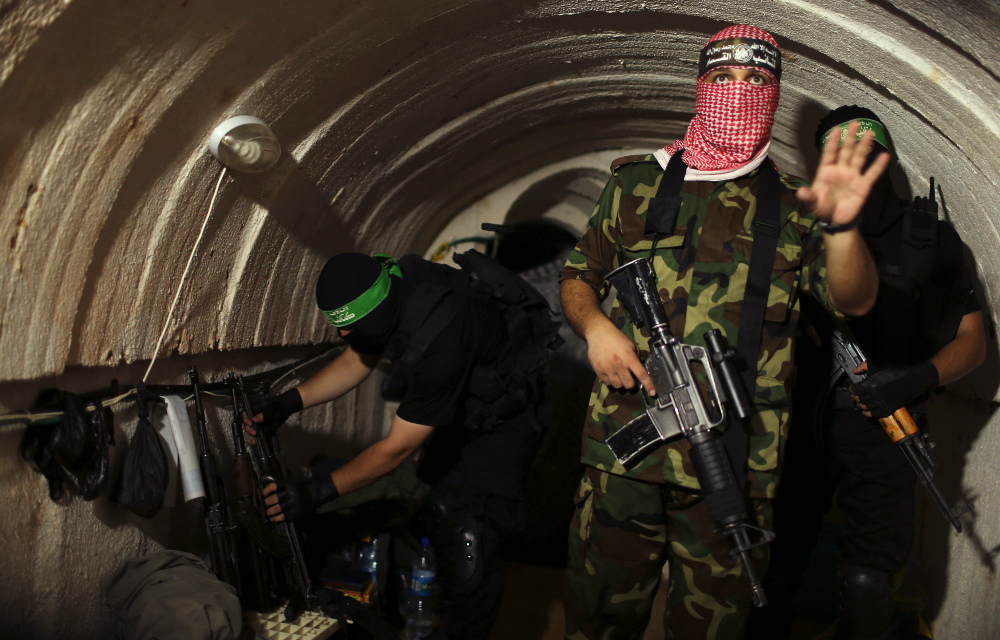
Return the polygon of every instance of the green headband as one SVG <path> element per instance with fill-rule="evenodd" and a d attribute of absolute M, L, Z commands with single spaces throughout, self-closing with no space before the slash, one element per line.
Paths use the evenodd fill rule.
<path fill-rule="evenodd" d="M 328 323 L 335 327 L 340 328 L 358 321 L 365 317 L 383 301 L 385 300 L 389 293 L 391 285 L 390 276 L 402 277 L 402 271 L 395 260 L 386 254 L 378 253 L 374 257 L 381 262 L 382 269 L 372 286 L 351 302 L 332 310 L 321 310 Z"/>
<path fill-rule="evenodd" d="M 856 119 L 859 124 L 856 136 L 859 141 L 864 133 L 869 130 L 874 131 L 874 140 L 879 143 L 882 147 L 895 155 L 893 150 L 888 141 L 887 135 L 883 126 L 880 122 L 870 119 L 860 118 Z M 819 148 L 820 150 L 824 149 L 829 138 L 834 130 L 840 129 L 839 140 L 839 144 L 843 145 L 846 135 L 846 131 L 852 120 L 834 126 L 823 135 L 820 141 Z"/>

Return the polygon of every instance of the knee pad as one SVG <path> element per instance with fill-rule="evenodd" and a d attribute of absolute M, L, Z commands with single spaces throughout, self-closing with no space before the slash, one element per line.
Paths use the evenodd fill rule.
<path fill-rule="evenodd" d="M 845 640 L 882 640 L 887 637 L 894 612 L 892 577 L 886 572 L 851 566 L 838 568 L 838 585 L 839 621 L 837 627 L 837 638 Z"/>
<path fill-rule="evenodd" d="M 473 590 L 482 582 L 484 566 L 483 549 L 484 538 L 482 528 L 478 522 L 469 514 L 459 512 L 453 520 L 454 530 L 452 537 L 454 547 L 450 550 L 452 555 L 452 583 L 455 589 L 460 592 L 465 592 Z"/>
<path fill-rule="evenodd" d="M 433 497 L 428 501 L 425 522 L 428 535 L 435 549 L 438 566 L 438 573 L 442 588 L 454 594 L 458 594 L 471 592 L 482 583 L 485 569 L 484 547 L 489 530 L 468 511 L 455 509 L 444 500 L 439 500 Z"/>

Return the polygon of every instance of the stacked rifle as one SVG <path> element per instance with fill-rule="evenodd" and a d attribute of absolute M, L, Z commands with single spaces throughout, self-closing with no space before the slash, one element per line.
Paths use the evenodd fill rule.
<path fill-rule="evenodd" d="M 399 635 L 392 624 L 376 609 L 369 607 L 338 591 L 312 584 L 300 536 L 293 522 L 274 523 L 268 519 L 260 490 L 272 482 L 290 479 L 282 460 L 279 443 L 272 429 L 260 428 L 249 449 L 246 443 L 242 414 L 254 415 L 242 376 L 229 375 L 225 382 L 232 404 L 233 478 L 235 501 L 229 501 L 225 482 L 220 477 L 210 448 L 198 374 L 194 366 L 189 371 L 194 395 L 197 427 L 201 450 L 200 464 L 206 491 L 204 509 L 207 532 L 209 537 L 211 566 L 217 577 L 235 587 L 244 608 L 270 613 L 285 602 L 284 616 L 288 620 L 295 620 L 302 611 L 319 609 L 329 617 L 355 623 L 369 633 L 374 640 L 393 640 Z"/>
<path fill-rule="evenodd" d="M 233 479 L 236 491 L 234 504 L 229 501 L 225 483 L 219 475 L 209 443 L 200 385 L 196 368 L 189 370 L 194 396 L 197 428 L 201 449 L 200 464 L 206 491 L 204 508 L 212 568 L 217 577 L 235 587 L 244 606 L 261 611 L 272 611 L 283 602 L 287 602 L 285 617 L 293 620 L 302 611 L 314 608 L 317 604 L 298 533 L 291 522 L 274 523 L 268 520 L 260 489 L 272 482 L 285 479 L 287 474 L 280 457 L 280 449 L 274 433 L 262 428 L 253 440 L 252 450 L 246 446 L 242 413 L 253 415 L 242 376 L 229 375 L 226 380 L 232 403 Z"/>

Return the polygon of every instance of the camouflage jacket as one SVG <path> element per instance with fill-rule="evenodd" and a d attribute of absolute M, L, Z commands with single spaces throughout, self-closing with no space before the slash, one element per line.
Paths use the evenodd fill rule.
<path fill-rule="evenodd" d="M 718 327 L 731 345 L 735 347 L 753 242 L 751 229 L 759 173 L 755 171 L 728 182 L 686 181 L 682 187 L 683 201 L 674 235 L 658 240 L 653 264 L 672 333 L 687 344 L 704 345 L 703 333 Z M 765 317 L 753 397 L 756 411 L 750 428 L 748 467 L 751 479 L 750 496 L 773 495 L 788 427 L 794 338 L 799 311 L 799 295 L 806 291 L 829 307 L 821 233 L 812 214 L 800 210 L 793 191 L 806 182 L 781 172 L 781 227 Z M 649 255 L 653 243 L 643 233 L 648 203 L 655 194 L 664 172 L 652 156 L 623 158 L 612 165 L 613 175 L 600 198 L 586 230 L 563 269 L 559 280 L 579 279 L 589 284 L 603 301 L 610 289 L 602 276 L 626 262 Z M 698 483 L 688 455 L 689 445 L 683 437 L 657 447 L 631 469 L 625 469 L 614 457 L 603 440 L 643 411 L 643 400 L 637 393 L 621 394 L 596 381 L 584 430 L 582 462 L 609 472 L 652 482 L 669 482 L 697 489 Z M 642 359 L 648 355 L 648 332 L 636 329 L 615 299 L 609 319 L 636 343 Z"/>

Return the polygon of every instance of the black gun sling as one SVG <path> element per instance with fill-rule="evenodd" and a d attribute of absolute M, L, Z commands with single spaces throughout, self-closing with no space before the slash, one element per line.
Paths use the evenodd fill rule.
<path fill-rule="evenodd" d="M 462 297 L 441 281 L 434 281 L 434 272 L 421 269 L 421 265 L 409 260 L 410 256 L 405 256 L 400 260 L 405 274 L 408 268 L 420 275 L 410 275 L 411 279 L 422 280 L 416 284 L 401 319 L 396 335 L 382 354 L 393 363 L 381 384 L 381 393 L 386 399 L 398 401 L 402 399 L 410 383 L 409 377 L 413 366 L 434 340 L 461 310 Z"/>
<path fill-rule="evenodd" d="M 656 193 L 648 204 L 644 232 L 644 236 L 654 238 L 653 252 L 655 252 L 656 239 L 660 236 L 673 234 L 675 229 L 682 201 L 680 194 L 686 173 L 687 167 L 682 158 L 682 153 L 678 152 L 671 157 L 665 169 Z"/>
<path fill-rule="evenodd" d="M 768 297 L 781 224 L 780 211 L 780 179 L 777 171 L 770 159 L 766 157 L 760 169 L 758 181 L 757 208 L 752 224 L 753 245 L 737 341 L 737 350 L 744 359 L 746 367 L 742 373 L 745 389 L 752 404 L 756 390 L 757 365 Z M 728 426 L 722 437 L 737 477 L 745 477 L 747 452 L 747 430 L 730 412 Z"/>
<path fill-rule="evenodd" d="M 741 376 L 752 403 L 756 386 L 757 364 L 772 273 L 781 223 L 780 214 L 780 178 L 772 162 L 766 157 L 759 171 L 756 212 L 752 224 L 753 244 L 737 342 L 737 350 L 747 364 Z M 659 236 L 673 234 L 682 201 L 680 194 L 687 168 L 678 152 L 668 162 L 656 193 L 648 207 L 644 235 L 654 238 L 651 256 L 655 253 L 656 240 Z M 745 426 L 729 412 L 728 426 L 720 438 L 726 447 L 736 477 L 746 477 L 747 433 Z"/>

